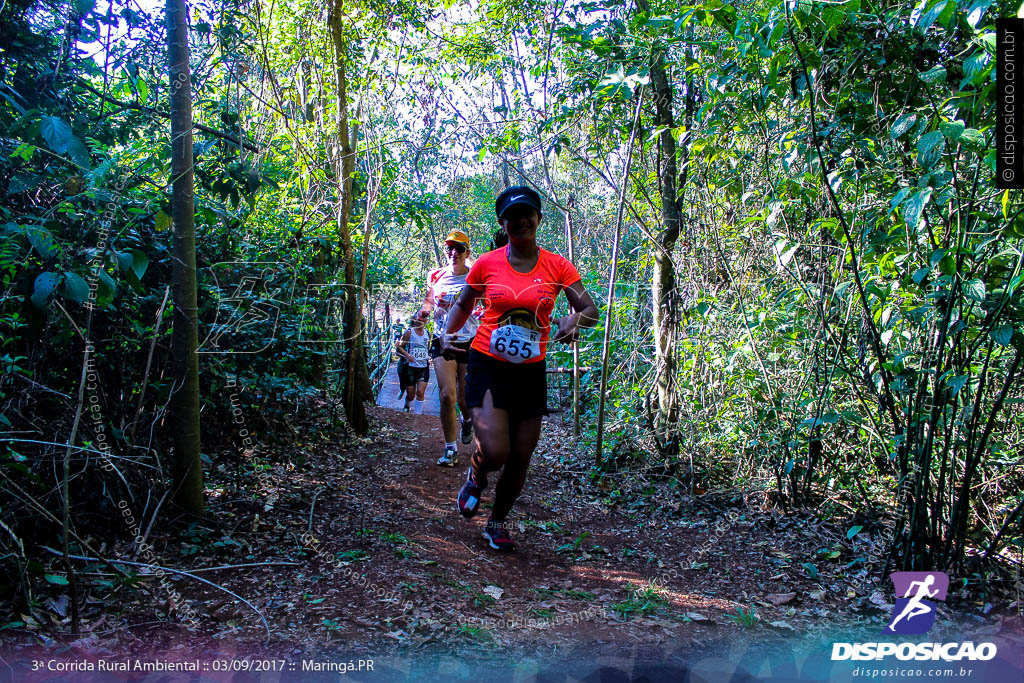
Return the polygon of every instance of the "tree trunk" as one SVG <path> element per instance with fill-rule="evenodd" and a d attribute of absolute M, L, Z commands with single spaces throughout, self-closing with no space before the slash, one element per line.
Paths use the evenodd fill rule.
<path fill-rule="evenodd" d="M 167 0 L 166 8 L 170 83 L 171 160 L 172 184 L 171 212 L 174 229 L 173 240 L 173 295 L 172 370 L 175 380 L 171 421 L 174 442 L 173 473 L 173 501 L 185 511 L 198 517 L 204 512 L 203 479 L 200 456 L 200 401 L 198 375 L 198 338 L 194 208 L 194 192 L 191 90 L 188 37 L 184 0 Z"/>
<path fill-rule="evenodd" d="M 328 303 L 324 298 L 325 273 L 327 260 L 325 247 L 320 246 L 315 253 L 312 263 L 313 268 L 307 280 L 306 294 L 308 298 L 306 305 L 311 309 L 310 316 L 311 323 L 310 328 L 311 335 L 317 335 L 316 327 L 317 321 L 322 321 L 324 339 L 316 340 L 325 343 L 329 342 L 328 332 L 330 328 L 330 322 L 328 318 L 330 311 Z M 321 388 L 325 386 L 327 358 L 319 344 L 313 344 L 310 349 L 311 359 L 310 381 L 315 386 Z"/>
<path fill-rule="evenodd" d="M 315 118 L 314 105 L 314 99 L 310 96 L 312 76 L 310 58 L 303 58 L 301 64 L 301 69 L 299 79 L 299 98 L 303 113 L 304 121 L 308 123 L 313 122 Z"/>
<path fill-rule="evenodd" d="M 338 141 L 340 152 L 338 180 L 339 204 L 337 214 L 337 224 L 347 292 L 343 322 L 346 348 L 346 369 L 342 400 L 349 425 L 359 435 L 367 433 L 368 425 L 364 402 L 372 398 L 372 390 L 365 355 L 360 306 L 355 275 L 354 253 L 349 226 L 352 209 L 352 183 L 355 167 L 354 132 L 349 129 L 347 98 L 347 66 L 346 41 L 343 12 L 343 0 L 333 0 L 328 20 L 335 54 L 335 67 L 337 90 Z"/>
<path fill-rule="evenodd" d="M 575 341 L 572 344 L 572 405 L 573 433 L 574 437 L 580 437 L 580 377 L 579 354 L 579 343 Z M 567 208 L 564 214 L 568 259 L 575 264 L 575 235 L 572 212 L 575 208 L 575 196 L 570 194 L 566 203 Z"/>
<path fill-rule="evenodd" d="M 652 281 L 652 307 L 656 361 L 656 374 L 655 381 L 658 398 L 658 408 L 654 423 L 656 440 L 661 454 L 669 456 L 678 454 L 680 437 L 677 424 L 678 410 L 675 387 L 676 375 L 676 336 L 678 325 L 678 300 L 676 288 L 676 276 L 672 254 L 681 232 L 683 216 L 680 194 L 686 180 L 689 144 L 684 140 L 681 146 L 683 161 L 681 174 L 677 162 L 677 146 L 671 130 L 675 127 L 672 107 L 673 91 L 667 75 L 664 51 L 653 52 L 651 59 L 651 82 L 654 95 L 656 125 L 661 129 L 658 139 L 658 166 L 663 228 L 657 236 L 654 255 L 655 265 Z M 692 81 L 687 73 L 686 82 L 686 122 L 687 138 L 692 116 L 693 104 Z M 650 14 L 651 10 L 648 0 L 638 0 L 637 5 L 642 12 Z"/>
<path fill-rule="evenodd" d="M 674 261 L 671 257 L 682 226 L 682 214 L 677 197 L 677 184 L 676 145 L 671 130 L 674 126 L 672 107 L 672 90 L 666 76 L 663 55 L 659 54 L 652 61 L 651 75 L 655 95 L 656 125 L 663 129 L 659 137 L 659 190 L 661 195 L 663 228 L 657 236 L 657 243 L 654 254 L 655 265 L 652 283 L 652 308 L 657 371 L 655 381 L 658 397 L 658 411 L 655 422 L 659 450 L 665 455 L 678 454 L 679 442 L 675 388 L 676 365 L 675 352 L 676 331 L 678 318 Z"/>

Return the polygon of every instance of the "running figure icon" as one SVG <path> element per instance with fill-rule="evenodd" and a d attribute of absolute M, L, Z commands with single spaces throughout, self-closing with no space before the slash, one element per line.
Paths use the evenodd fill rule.
<path fill-rule="evenodd" d="M 936 606 L 930 599 L 945 600 L 949 580 L 946 574 L 939 572 L 896 572 L 890 575 L 896 589 L 896 597 L 892 619 L 885 629 L 883 633 L 916 634 L 927 632 L 934 625 Z"/>
<path fill-rule="evenodd" d="M 934 597 L 938 594 L 938 590 L 929 591 L 929 587 L 934 584 L 934 575 L 929 575 L 922 581 L 915 581 L 910 584 L 907 595 L 908 597 L 916 585 L 918 588 L 917 594 L 910 598 L 902 612 L 889 624 L 888 629 L 894 630 L 895 625 L 905 618 L 909 620 L 915 617 L 929 613 L 933 611 L 933 607 L 922 603 L 922 600 L 926 597 Z"/>

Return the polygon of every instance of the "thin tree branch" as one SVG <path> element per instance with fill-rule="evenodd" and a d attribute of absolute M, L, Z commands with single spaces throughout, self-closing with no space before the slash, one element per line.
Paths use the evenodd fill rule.
<path fill-rule="evenodd" d="M 155 115 L 163 118 L 170 119 L 171 113 L 133 103 L 121 101 L 98 90 L 82 79 L 77 79 L 77 84 L 101 99 L 116 105 L 124 109 L 130 109 Z M 260 147 L 248 140 L 243 141 L 236 137 L 213 128 L 193 121 L 193 128 L 254 152 L 260 152 Z"/>

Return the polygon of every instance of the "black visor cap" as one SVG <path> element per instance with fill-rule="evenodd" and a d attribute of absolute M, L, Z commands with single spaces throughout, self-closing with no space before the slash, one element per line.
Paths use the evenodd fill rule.
<path fill-rule="evenodd" d="M 495 202 L 496 215 L 500 218 L 512 207 L 518 205 L 524 205 L 534 208 L 540 215 L 541 211 L 541 202 L 540 197 L 536 191 L 526 186 L 512 186 L 502 192 L 497 198 Z"/>

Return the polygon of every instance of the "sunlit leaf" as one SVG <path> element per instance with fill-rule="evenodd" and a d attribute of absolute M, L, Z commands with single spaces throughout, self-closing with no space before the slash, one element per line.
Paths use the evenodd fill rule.
<path fill-rule="evenodd" d="M 943 152 L 945 144 L 945 140 L 942 131 L 932 131 L 922 136 L 918 142 L 917 148 L 918 152 L 917 157 L 917 161 L 918 165 L 927 170 L 934 166 L 941 156 Z"/>
<path fill-rule="evenodd" d="M 966 297 L 971 300 L 979 303 L 984 301 L 986 294 L 986 290 L 985 283 L 981 280 L 976 278 L 963 283 L 963 289 Z"/>
<path fill-rule="evenodd" d="M 916 122 L 917 118 L 916 114 L 910 113 L 901 116 L 894 122 L 890 130 L 890 138 L 895 139 L 901 136 L 909 130 Z"/>

